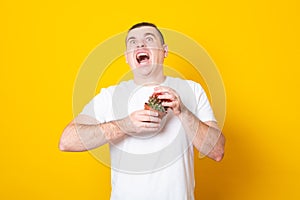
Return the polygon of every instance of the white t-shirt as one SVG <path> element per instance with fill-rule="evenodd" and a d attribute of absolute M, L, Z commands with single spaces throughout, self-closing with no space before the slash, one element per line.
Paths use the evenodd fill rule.
<path fill-rule="evenodd" d="M 128 137 L 116 144 L 110 144 L 111 168 L 111 181 L 112 187 L 111 200 L 194 200 L 194 172 L 193 145 L 188 139 L 185 133 L 180 120 L 170 111 L 163 119 L 164 126 L 158 133 L 150 134 L 143 134 L 133 137 Z M 92 116 L 101 123 L 124 118 L 134 111 L 144 109 L 144 104 L 154 91 L 155 86 L 151 85 L 138 86 L 132 81 L 121 82 L 119 85 L 101 89 L 103 90 L 90 102 L 86 105 L 81 114 Z M 168 77 L 161 85 L 167 86 L 176 90 L 185 106 L 192 112 L 202 121 L 216 121 L 209 102 L 205 93 L 201 86 L 197 83 L 188 80 L 184 80 L 177 78 Z"/>

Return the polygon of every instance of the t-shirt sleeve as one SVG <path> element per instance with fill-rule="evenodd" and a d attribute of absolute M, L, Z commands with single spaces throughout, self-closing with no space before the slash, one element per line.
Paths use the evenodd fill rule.
<path fill-rule="evenodd" d="M 216 121 L 216 119 L 215 117 L 212 109 L 210 103 L 204 90 L 199 83 L 194 83 L 195 85 L 194 84 L 196 99 L 197 103 L 195 115 L 202 121 L 204 122 L 209 121 Z"/>
<path fill-rule="evenodd" d="M 80 114 L 88 115 L 89 116 L 94 118 L 100 122 L 101 123 L 107 122 L 108 113 L 110 112 L 111 108 L 111 96 L 107 90 L 108 89 L 103 88 L 99 94 L 97 95 L 85 106 Z"/>

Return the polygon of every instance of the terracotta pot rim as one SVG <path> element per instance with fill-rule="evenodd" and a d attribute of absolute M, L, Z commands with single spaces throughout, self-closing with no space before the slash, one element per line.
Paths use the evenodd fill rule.
<path fill-rule="evenodd" d="M 144 109 L 147 110 L 151 110 L 157 112 L 158 112 L 160 118 L 163 118 L 166 114 L 166 112 L 162 112 L 154 109 L 150 107 L 146 102 L 144 105 Z"/>

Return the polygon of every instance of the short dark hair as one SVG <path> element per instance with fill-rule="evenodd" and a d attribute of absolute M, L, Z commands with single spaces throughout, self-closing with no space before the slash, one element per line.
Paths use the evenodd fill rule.
<path fill-rule="evenodd" d="M 155 28 L 158 32 L 159 33 L 162 44 L 165 44 L 164 39 L 164 38 L 161 32 L 157 27 L 155 24 L 147 22 L 142 22 L 138 23 L 132 26 L 128 31 L 128 32 L 132 30 L 133 29 L 141 27 L 148 26 Z"/>

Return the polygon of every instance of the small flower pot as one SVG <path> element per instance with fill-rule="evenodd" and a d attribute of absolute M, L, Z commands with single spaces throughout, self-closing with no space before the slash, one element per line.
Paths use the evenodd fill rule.
<path fill-rule="evenodd" d="M 150 110 L 154 111 L 158 113 L 158 116 L 161 120 L 167 113 L 166 112 L 162 112 L 154 109 L 150 107 L 146 102 L 144 105 L 144 109 L 146 110 Z"/>

